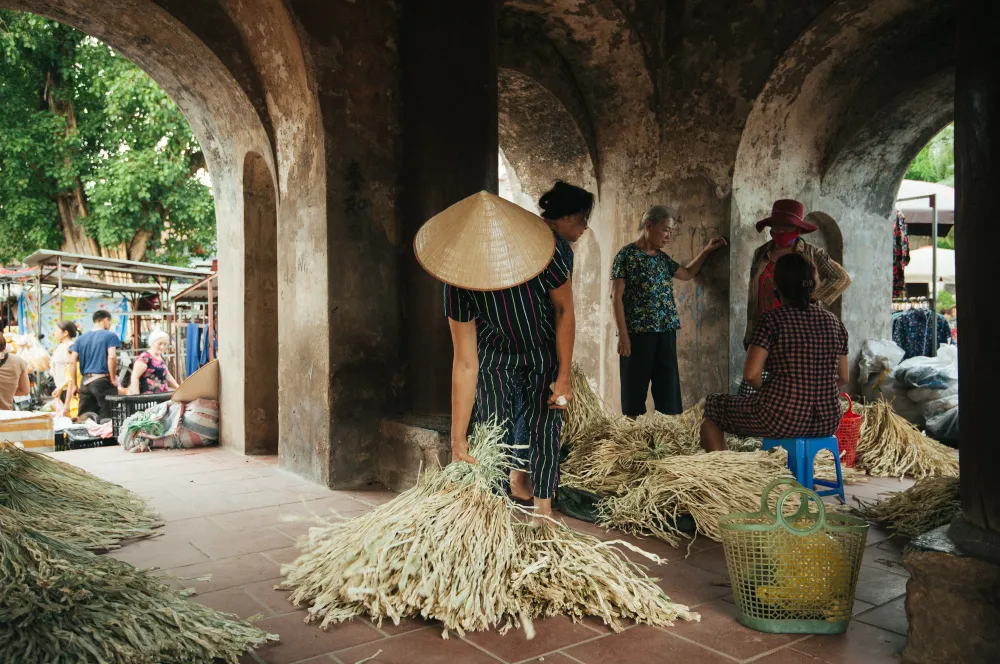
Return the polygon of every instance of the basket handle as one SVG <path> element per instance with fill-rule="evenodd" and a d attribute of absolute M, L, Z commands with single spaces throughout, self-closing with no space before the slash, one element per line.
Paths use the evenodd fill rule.
<path fill-rule="evenodd" d="M 847 399 L 849 406 L 847 412 L 852 415 L 854 414 L 853 409 L 853 401 L 847 392 L 842 392 L 839 396 Z"/>
<path fill-rule="evenodd" d="M 826 525 L 825 506 L 817 493 L 800 485 L 787 490 L 779 497 L 776 507 L 776 520 L 787 530 L 797 535 L 807 535 L 817 532 Z M 798 520 L 808 509 L 809 499 L 817 504 L 817 517 L 815 523 L 806 529 L 797 528 L 783 515 L 784 502 L 794 495 L 802 496 L 800 508 L 792 518 L 792 522 Z"/>
<path fill-rule="evenodd" d="M 774 515 L 769 506 L 769 498 L 771 493 L 778 487 L 786 486 L 791 487 L 798 487 L 802 486 L 792 477 L 787 476 L 774 479 L 769 482 L 762 491 L 761 500 L 761 513 L 764 514 Z"/>

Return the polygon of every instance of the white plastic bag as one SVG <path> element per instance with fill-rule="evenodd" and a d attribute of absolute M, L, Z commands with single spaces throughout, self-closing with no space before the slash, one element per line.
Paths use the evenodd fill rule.
<path fill-rule="evenodd" d="M 924 403 L 949 398 L 958 394 L 958 388 L 957 381 L 942 389 L 937 389 L 926 387 L 915 388 L 908 390 L 907 395 L 914 402 L 923 404 Z"/>
<path fill-rule="evenodd" d="M 887 369 L 892 370 L 898 365 L 905 355 L 905 351 L 890 340 L 876 339 L 868 339 L 863 343 L 859 362 L 860 376 L 860 383 L 868 383 L 872 374 L 880 374 Z"/>
<path fill-rule="evenodd" d="M 921 411 L 924 418 L 928 422 L 932 419 L 948 411 L 958 407 L 959 399 L 958 394 L 951 396 L 926 402 L 921 405 Z"/>
<path fill-rule="evenodd" d="M 934 439 L 944 442 L 954 442 L 959 440 L 959 408 L 954 408 L 927 421 L 927 433 Z"/>
<path fill-rule="evenodd" d="M 953 346 L 944 346 L 939 349 L 938 357 L 914 357 L 900 363 L 893 371 L 893 377 L 902 384 L 911 388 L 919 388 L 928 387 L 934 389 L 942 389 L 952 386 L 959 378 L 957 348 Z"/>
<path fill-rule="evenodd" d="M 29 371 L 34 372 L 48 372 L 50 368 L 51 357 L 34 335 L 26 335 L 18 341 L 18 356 L 25 360 L 28 366 Z"/>

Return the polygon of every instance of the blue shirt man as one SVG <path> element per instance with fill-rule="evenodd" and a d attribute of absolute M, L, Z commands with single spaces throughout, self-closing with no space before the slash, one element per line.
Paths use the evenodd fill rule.
<path fill-rule="evenodd" d="M 110 330 L 112 322 L 111 314 L 104 310 L 99 310 L 93 315 L 94 326 L 93 330 L 78 337 L 70 348 L 70 364 L 75 367 L 78 361 L 83 383 L 79 389 L 80 400 L 78 410 L 80 415 L 88 413 L 98 414 L 101 420 L 111 417 L 111 406 L 105 398 L 118 394 L 116 349 L 122 345 L 119 337 Z M 71 398 L 74 385 L 71 380 L 67 396 L 67 403 Z"/>

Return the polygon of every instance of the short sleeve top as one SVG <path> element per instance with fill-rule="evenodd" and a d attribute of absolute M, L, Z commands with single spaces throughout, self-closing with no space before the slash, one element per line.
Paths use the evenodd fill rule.
<path fill-rule="evenodd" d="M 85 375 L 92 374 L 109 374 L 108 357 L 108 349 L 120 347 L 121 341 L 115 333 L 105 330 L 95 330 L 86 333 L 76 338 L 71 347 L 71 351 L 78 353 L 81 373 Z"/>
<path fill-rule="evenodd" d="M 750 345 L 760 347 L 768 351 L 766 366 L 767 371 L 785 383 L 795 383 L 800 391 L 807 392 L 817 391 L 836 394 L 839 387 L 836 383 L 837 370 L 840 357 L 848 355 L 848 334 L 844 326 L 835 315 L 812 304 L 805 311 L 789 306 L 782 306 L 762 315 L 750 338 Z"/>
<path fill-rule="evenodd" d="M 140 378 L 140 382 L 139 389 L 141 394 L 151 394 L 164 393 L 170 390 L 167 381 L 167 375 L 168 371 L 166 365 L 162 359 L 155 357 L 148 352 L 143 352 L 139 356 L 137 361 L 146 364 L 146 370 Z"/>
<path fill-rule="evenodd" d="M 652 255 L 647 254 L 632 242 L 620 250 L 613 261 L 611 279 L 623 279 L 625 283 L 623 298 L 627 328 L 629 332 L 637 333 L 677 331 L 681 326 L 674 295 L 674 276 L 681 266 L 663 251 L 657 251 Z"/>
<path fill-rule="evenodd" d="M 570 280 L 573 267 L 573 252 L 568 242 L 556 235 L 556 249 L 552 260 L 542 273 L 525 283 L 508 289 L 493 291 L 473 291 L 448 285 L 444 285 L 444 309 L 448 318 L 460 322 L 476 321 L 477 336 L 481 356 L 492 354 L 525 354 L 540 350 L 555 353 L 555 313 L 549 292 L 559 288 Z"/>

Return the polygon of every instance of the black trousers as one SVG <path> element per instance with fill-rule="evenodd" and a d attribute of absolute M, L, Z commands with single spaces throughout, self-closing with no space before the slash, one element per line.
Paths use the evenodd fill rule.
<path fill-rule="evenodd" d="M 102 377 L 80 387 L 79 396 L 78 414 L 91 413 L 98 414 L 101 420 L 112 417 L 111 404 L 107 401 L 106 396 L 118 396 L 117 386 L 112 385 L 108 377 Z"/>
<path fill-rule="evenodd" d="M 620 357 L 621 403 L 623 415 L 634 418 L 646 413 L 646 401 L 651 382 L 655 409 L 659 412 L 670 415 L 682 413 L 681 393 L 676 354 L 676 331 L 650 333 L 629 333 L 631 352 L 629 357 Z"/>

